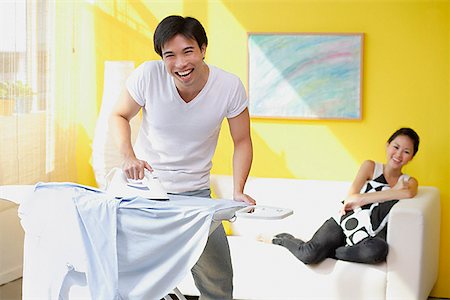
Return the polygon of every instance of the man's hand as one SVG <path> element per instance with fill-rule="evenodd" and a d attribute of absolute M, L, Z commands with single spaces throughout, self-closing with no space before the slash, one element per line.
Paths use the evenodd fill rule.
<path fill-rule="evenodd" d="M 233 198 L 235 201 L 239 201 L 244 202 L 251 205 L 256 205 L 256 201 L 253 198 L 246 194 L 242 193 L 236 193 L 233 196 Z"/>
<path fill-rule="evenodd" d="M 145 175 L 144 171 L 146 169 L 152 172 L 153 170 L 152 168 L 146 161 L 140 160 L 136 158 L 129 158 L 124 161 L 122 165 L 122 169 L 126 176 L 131 179 L 138 180 L 143 179 Z"/>

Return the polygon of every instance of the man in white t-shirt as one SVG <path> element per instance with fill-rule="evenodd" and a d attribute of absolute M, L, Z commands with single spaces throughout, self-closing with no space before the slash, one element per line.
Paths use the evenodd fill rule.
<path fill-rule="evenodd" d="M 223 119 L 227 118 L 234 146 L 233 165 L 233 198 L 253 205 L 256 201 L 244 192 L 244 186 L 248 176 L 252 160 L 252 147 L 248 107 L 248 101 L 244 87 L 238 77 L 204 62 L 207 44 L 207 37 L 203 26 L 195 18 L 176 16 L 169 16 L 161 21 L 155 30 L 154 39 L 154 49 L 161 57 L 163 61 L 149 61 L 142 64 L 132 73 L 127 81 L 124 95 L 113 111 L 111 121 L 123 160 L 123 170 L 128 177 L 134 179 L 143 179 L 145 169 L 152 171 L 157 175 L 166 191 L 170 193 L 210 197 L 210 171 L 219 133 Z M 219 226 L 210 236 L 202 256 L 192 270 L 194 280 L 201 293 L 201 299 L 232 299 L 232 269 L 228 243 L 223 227 Z M 131 143 L 129 121 L 143 108 L 143 121 L 134 148 Z"/>

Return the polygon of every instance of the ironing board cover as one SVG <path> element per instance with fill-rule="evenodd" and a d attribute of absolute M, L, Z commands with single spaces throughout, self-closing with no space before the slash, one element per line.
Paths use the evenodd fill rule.
<path fill-rule="evenodd" d="M 42 299 L 65 299 L 60 290 L 68 272 L 85 272 L 92 299 L 159 299 L 165 296 L 179 283 L 195 264 L 205 247 L 212 219 L 215 213 L 225 210 L 242 208 L 246 204 L 230 200 L 214 200 L 206 198 L 170 195 L 170 201 L 154 201 L 139 197 L 116 199 L 94 188 L 71 183 L 39 183 L 22 202 L 19 208 L 19 215 L 26 234 L 26 248 L 33 249 L 33 253 L 27 253 L 34 258 L 24 262 L 23 298 L 36 297 Z"/>

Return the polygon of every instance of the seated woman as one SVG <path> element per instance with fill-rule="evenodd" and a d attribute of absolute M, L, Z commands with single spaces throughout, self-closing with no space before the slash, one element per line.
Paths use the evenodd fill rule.
<path fill-rule="evenodd" d="M 316 264 L 328 257 L 348 261 L 364 263 L 378 263 L 386 260 L 388 252 L 388 246 L 386 239 L 388 214 L 393 205 L 400 199 L 413 198 L 417 193 L 418 183 L 416 179 L 402 173 L 402 168 L 413 159 L 418 150 L 419 144 L 419 137 L 413 129 L 407 128 L 400 128 L 388 140 L 386 146 L 386 161 L 385 165 L 369 160 L 363 162 L 351 186 L 339 216 L 329 219 L 320 227 L 309 241 L 305 242 L 287 233 L 281 233 L 270 239 L 259 238 L 260 240 L 284 246 L 305 264 Z"/>

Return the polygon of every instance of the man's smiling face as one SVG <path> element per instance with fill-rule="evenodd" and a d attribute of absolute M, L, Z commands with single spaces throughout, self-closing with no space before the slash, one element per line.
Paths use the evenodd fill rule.
<path fill-rule="evenodd" d="M 188 38 L 180 34 L 176 34 L 173 38 L 166 42 L 162 48 L 162 58 L 165 64 L 166 68 L 170 75 L 174 77 L 176 86 L 179 90 L 194 89 L 201 89 L 206 82 L 208 74 L 208 72 L 203 60 L 207 46 L 204 45 L 200 48 L 196 40 Z"/>

